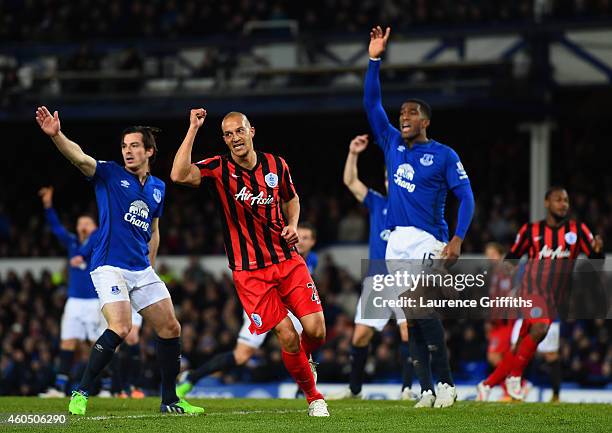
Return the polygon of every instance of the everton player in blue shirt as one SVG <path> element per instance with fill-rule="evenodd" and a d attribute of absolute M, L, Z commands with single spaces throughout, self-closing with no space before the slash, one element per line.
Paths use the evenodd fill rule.
<path fill-rule="evenodd" d="M 386 260 L 420 260 L 427 263 L 439 258 L 451 263 L 460 255 L 461 245 L 471 221 L 474 207 L 474 199 L 467 174 L 456 152 L 447 146 L 427 137 L 427 129 L 431 120 L 431 108 L 423 100 L 409 99 L 401 105 L 399 117 L 399 130 L 391 124 L 383 108 L 379 78 L 380 57 L 385 50 L 391 28 L 374 27 L 370 33 L 369 53 L 370 59 L 364 87 L 364 106 L 376 141 L 384 152 L 389 178 L 389 189 L 387 226 L 391 231 L 386 252 Z M 456 391 L 451 375 L 441 322 L 437 319 L 416 319 L 410 329 L 410 346 L 414 367 L 422 387 L 422 397 L 415 407 L 449 407 L 456 401 Z M 452 239 L 448 240 L 448 226 L 444 218 L 445 200 L 449 189 L 460 202 L 456 230 Z M 438 380 L 437 392 L 433 392 L 432 369 Z"/>
<path fill-rule="evenodd" d="M 55 387 L 40 395 L 40 397 L 64 397 L 75 352 L 79 343 L 87 341 L 92 342 L 96 341 L 100 335 L 100 316 L 98 298 L 90 276 L 86 262 L 82 264 L 68 267 L 68 278 L 67 299 L 61 321 L 61 334 L 59 358 L 59 366 L 56 376 Z M 97 230 L 97 224 L 92 216 L 84 214 L 77 217 L 76 234 L 69 231 L 63 226 L 53 206 L 53 187 L 44 187 L 39 190 L 39 195 L 43 204 L 46 220 L 53 233 L 67 250 L 69 259 L 78 254 L 79 247 L 91 243 L 91 235 Z"/>
<path fill-rule="evenodd" d="M 359 135 L 351 141 L 344 169 L 343 179 L 344 183 L 356 199 L 367 207 L 369 214 L 369 254 L 370 266 L 368 278 L 364 280 L 362 293 L 357 305 L 354 322 L 355 326 L 352 338 L 351 355 L 351 368 L 349 388 L 329 397 L 329 399 L 360 398 L 368 352 L 370 343 L 376 331 L 381 332 L 391 317 L 394 315 L 399 327 L 402 343 L 400 349 L 402 360 L 402 390 L 401 399 L 406 400 L 414 400 L 414 396 L 411 390 L 412 380 L 412 368 L 408 353 L 408 327 L 403 311 L 399 308 L 395 310 L 388 307 L 374 313 L 363 311 L 363 306 L 371 293 L 371 276 L 384 261 L 389 231 L 386 227 L 386 217 L 388 210 L 387 198 L 376 191 L 367 187 L 358 177 L 358 156 L 368 147 L 368 135 Z M 388 187 L 387 178 L 384 185 Z"/>
<path fill-rule="evenodd" d="M 168 290 L 152 268 L 159 243 L 158 221 L 162 213 L 165 185 L 162 181 L 150 174 L 150 162 L 157 150 L 153 128 L 138 126 L 125 129 L 122 135 L 121 149 L 124 163 L 123 167 L 113 162 L 97 161 L 83 152 L 80 146 L 62 134 L 57 110 L 52 115 L 45 106 L 36 109 L 36 119 L 43 132 L 49 136 L 60 152 L 94 184 L 99 214 L 99 240 L 93 251 L 91 267 L 91 277 L 97 292 L 108 327 L 96 342 L 91 351 L 89 361 L 78 388 L 73 392 L 69 407 L 70 414 L 85 415 L 88 394 L 96 377 L 111 360 L 116 349 L 131 330 L 131 305 L 149 322 L 157 334 L 156 353 L 161 372 L 161 404 L 160 409 L 162 413 L 201 413 L 204 409 L 193 406 L 175 395 L 175 382 L 180 366 L 180 325 L 176 318 Z"/>

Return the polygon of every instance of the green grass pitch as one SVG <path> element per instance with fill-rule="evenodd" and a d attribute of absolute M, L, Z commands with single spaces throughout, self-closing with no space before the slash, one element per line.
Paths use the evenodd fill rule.
<path fill-rule="evenodd" d="M 58 432 L 67 431 L 83 433 L 94 432 L 132 432 L 162 433 L 213 432 L 225 431 L 253 433 L 341 431 L 362 432 L 488 432 L 572 432 L 576 433 L 612 431 L 612 405 L 598 404 L 551 404 L 529 403 L 516 404 L 461 402 L 449 409 L 412 409 L 412 403 L 397 401 L 333 401 L 329 403 L 331 418 L 311 418 L 307 416 L 307 407 L 304 400 L 259 399 L 189 399 L 191 403 L 206 407 L 206 415 L 198 416 L 172 415 L 162 415 L 158 413 L 159 401 L 156 397 L 142 400 L 127 400 L 92 398 L 89 403 L 87 415 L 83 417 L 70 416 L 66 427 L 18 426 L 0 425 L 0 432 L 9 431 L 21 432 L 36 431 Z M 67 413 L 68 399 L 45 399 L 21 397 L 2 397 L 0 413 Z"/>

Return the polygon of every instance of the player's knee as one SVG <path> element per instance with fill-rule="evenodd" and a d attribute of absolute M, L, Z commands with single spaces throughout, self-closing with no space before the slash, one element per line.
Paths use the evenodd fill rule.
<path fill-rule="evenodd" d="M 162 325 L 161 329 L 156 330 L 158 335 L 162 338 L 175 338 L 180 336 L 181 331 L 181 327 L 179 322 L 175 319 L 166 322 Z"/>
<path fill-rule="evenodd" d="M 109 327 L 108 328 L 116 334 L 123 340 L 127 337 L 130 332 L 132 326 L 131 323 L 116 323 L 109 325 Z"/>
<path fill-rule="evenodd" d="M 256 350 L 248 346 L 243 345 L 239 345 L 234 351 L 233 353 L 235 360 L 236 365 L 240 366 L 246 364 Z"/>
<path fill-rule="evenodd" d="M 130 345 L 134 345 L 138 343 L 139 341 L 139 336 L 138 332 L 135 332 L 137 328 L 138 327 L 132 327 L 131 331 L 128 334 L 124 340 L 126 344 Z"/>
<path fill-rule="evenodd" d="M 312 340 L 314 340 L 322 342 L 324 341 L 326 336 L 326 331 L 324 323 L 322 326 L 319 326 L 314 329 L 310 329 L 307 333 L 308 337 Z"/>
<path fill-rule="evenodd" d="M 359 333 L 355 332 L 353 336 L 352 341 L 353 346 L 359 347 L 363 347 L 367 346 L 370 342 L 370 335 L 369 335 L 365 333 Z"/>
<path fill-rule="evenodd" d="M 283 328 L 276 331 L 280 345 L 284 351 L 292 353 L 298 352 L 300 348 L 300 343 L 299 336 L 295 330 L 291 329 Z"/>

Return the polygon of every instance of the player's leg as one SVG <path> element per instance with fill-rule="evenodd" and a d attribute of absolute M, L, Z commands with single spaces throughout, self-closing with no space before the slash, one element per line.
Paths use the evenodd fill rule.
<path fill-rule="evenodd" d="M 400 333 L 400 355 L 402 367 L 402 390 L 401 399 L 403 400 L 412 401 L 416 399 L 416 395 L 412 392 L 413 374 L 414 370 L 412 360 L 409 349 L 409 332 L 407 319 L 397 319 Z"/>
<path fill-rule="evenodd" d="M 561 364 L 559 355 L 560 339 L 560 328 L 561 324 L 558 320 L 550 324 L 548 331 L 544 339 L 538 345 L 537 351 L 543 354 L 546 364 L 553 393 L 551 402 L 559 402 L 560 398 L 560 390 L 562 378 Z"/>
<path fill-rule="evenodd" d="M 306 355 L 300 344 L 300 338 L 290 318 L 286 317 L 274 327 L 274 331 L 279 341 L 281 348 L 282 360 L 287 370 L 304 394 L 309 405 L 309 415 L 314 416 L 329 416 L 322 394 L 317 390 L 315 380 Z"/>
<path fill-rule="evenodd" d="M 430 360 L 430 354 L 422 330 L 415 320 L 409 323 L 409 346 L 410 352 L 413 362 L 414 372 L 419 381 L 421 389 L 421 396 L 415 407 L 422 408 L 432 407 L 435 401 L 435 395 Z"/>
<path fill-rule="evenodd" d="M 368 356 L 370 343 L 375 333 L 375 329 L 372 327 L 357 323 L 355 325 L 351 342 L 351 350 L 350 354 L 351 368 L 349 379 L 349 388 L 352 396 L 360 396 L 364 379 L 365 368 Z"/>
<path fill-rule="evenodd" d="M 127 335 L 131 328 L 131 321 L 130 304 L 128 300 L 121 300 L 116 302 L 104 303 L 102 310 L 105 318 L 108 324 L 107 328 L 95 342 L 90 352 L 90 357 L 80 382 L 76 391 L 73 391 L 69 407 L 69 413 L 77 415 L 84 415 L 86 410 L 87 402 L 87 398 L 92 388 L 97 377 L 110 362 L 112 359 L 116 349 Z M 101 302 L 103 303 L 107 301 L 101 297 Z M 121 296 L 122 291 L 116 296 Z M 127 296 L 127 288 L 124 295 Z"/>
<path fill-rule="evenodd" d="M 307 358 L 312 359 L 312 353 L 322 346 L 325 341 L 326 332 L 324 316 L 322 311 L 312 313 L 301 316 L 298 320 L 302 328 L 301 334 L 299 331 L 296 326 L 296 332 L 301 335 L 300 342 L 302 348 L 306 354 Z"/>
<path fill-rule="evenodd" d="M 491 388 L 498 385 L 507 378 L 512 368 L 515 356 L 516 345 L 521 337 L 529 332 L 529 322 L 525 320 L 519 319 L 514 323 L 512 332 L 511 333 L 511 343 L 514 347 L 505 353 L 499 363 L 494 370 L 485 380 L 478 384 L 478 399 L 483 401 L 487 399 Z"/>
<path fill-rule="evenodd" d="M 132 329 L 126 338 L 121 348 L 124 351 L 125 367 L 124 390 L 131 398 L 142 399 L 145 395 L 139 387 L 139 382 L 141 365 L 140 331 L 142 327 L 142 316 L 132 308 Z"/>
<path fill-rule="evenodd" d="M 510 376 L 515 377 L 522 377 L 524 370 L 536 353 L 538 345 L 545 337 L 548 331 L 550 325 L 550 321 L 544 321 L 538 320 L 529 324 L 529 332 L 519 338 L 515 352 L 515 356 L 512 367 L 510 372 Z M 528 322 L 531 320 L 526 320 L 523 322 Z"/>
<path fill-rule="evenodd" d="M 134 284 L 134 288 L 130 293 L 131 306 L 151 325 L 156 334 L 156 356 L 160 370 L 161 382 L 161 399 L 160 412 L 165 413 L 202 413 L 205 409 L 191 405 L 184 400 L 178 398 L 176 394 L 176 381 L 180 368 L 181 349 L 180 344 L 180 337 L 181 327 L 176 317 L 170 295 L 166 286 L 151 267 L 141 271 L 133 272 L 128 275 Z"/>
<path fill-rule="evenodd" d="M 148 323 L 150 323 L 156 334 L 156 354 L 160 368 L 161 376 L 161 381 L 162 403 L 168 405 L 175 403 L 179 400 L 175 392 L 176 377 L 180 369 L 180 334 L 181 328 L 179 323 L 175 316 L 172 303 L 169 298 L 165 298 L 138 311 Z"/>
<path fill-rule="evenodd" d="M 551 402 L 560 402 L 560 394 L 561 378 L 562 374 L 561 369 L 561 365 L 558 351 L 555 352 L 548 352 L 544 353 L 544 359 L 547 365 L 548 373 L 553 393 L 551 400 Z"/>
<path fill-rule="evenodd" d="M 44 398 L 61 397 L 65 397 L 69 380 L 69 376 L 78 342 L 85 339 L 85 331 L 80 320 L 80 312 L 78 306 L 78 301 L 74 298 L 69 298 L 65 304 L 60 327 L 60 350 L 58 355 L 59 361 L 58 369 L 55 380 L 54 387 L 50 388 L 44 393 L 38 395 Z"/>
<path fill-rule="evenodd" d="M 310 363 L 311 368 L 316 377 L 316 364 L 312 359 L 312 354 L 324 343 L 326 334 L 325 322 L 320 299 L 315 285 L 302 256 L 297 256 L 278 265 L 280 277 L 278 292 L 284 305 L 294 314 L 289 313 L 289 319 L 293 322 L 298 319 L 293 328 L 300 334 L 299 328 L 301 328 L 301 334 L 300 345 Z"/>

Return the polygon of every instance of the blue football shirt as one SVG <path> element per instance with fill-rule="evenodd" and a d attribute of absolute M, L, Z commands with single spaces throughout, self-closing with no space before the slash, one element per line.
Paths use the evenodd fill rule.
<path fill-rule="evenodd" d="M 369 189 L 364 199 L 363 203 L 369 211 L 369 222 L 370 226 L 369 233 L 369 260 L 384 260 L 389 234 L 386 223 L 386 219 L 388 211 L 388 203 L 386 197 L 374 190 Z"/>
<path fill-rule="evenodd" d="M 392 229 L 398 226 L 413 226 L 429 233 L 441 242 L 448 242 L 448 225 L 444 218 L 444 211 L 447 192 L 463 184 L 469 184 L 468 176 L 456 152 L 449 147 L 434 140 L 430 140 L 424 143 L 415 143 L 410 149 L 405 143 L 399 130 L 390 123 L 382 106 L 378 76 L 380 61 L 370 61 L 365 83 L 365 94 L 364 98 L 367 116 L 375 139 L 384 152 L 389 181 L 387 228 Z"/>
<path fill-rule="evenodd" d="M 91 269 L 95 270 L 98 266 L 109 265 L 128 270 L 141 270 L 150 267 L 148 243 L 151 238 L 151 226 L 154 218 L 159 218 L 162 214 L 165 192 L 165 182 L 149 174 L 143 186 L 137 177 L 115 162 L 97 161 L 96 171 L 91 180 L 94 184 L 99 214 L 99 238 L 92 255 Z"/>
<path fill-rule="evenodd" d="M 88 299 L 97 298 L 97 294 L 90 276 L 87 264 L 81 267 L 75 267 L 68 265 L 68 281 L 67 296 L 70 298 L 79 298 Z M 56 212 L 52 207 L 45 209 L 45 216 L 51 230 L 68 252 L 68 260 L 79 253 L 79 249 L 85 245 L 90 243 L 95 232 L 81 244 L 76 234 L 68 231 L 61 223 Z"/>

